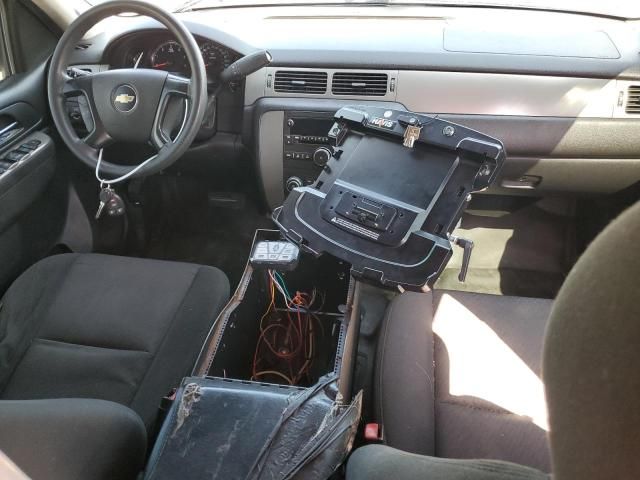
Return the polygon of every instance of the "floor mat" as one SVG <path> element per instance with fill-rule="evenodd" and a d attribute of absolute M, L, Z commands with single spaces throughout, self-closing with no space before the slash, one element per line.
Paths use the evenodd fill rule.
<path fill-rule="evenodd" d="M 473 205 L 463 216 L 460 227 L 454 231 L 456 235 L 473 240 L 475 244 L 466 281 L 462 284 L 457 279 L 462 261 L 462 250 L 456 247 L 452 259 L 436 284 L 436 288 L 497 294 L 547 298 L 554 298 L 574 260 L 574 222 L 569 205 L 519 202 L 518 206 L 495 210 L 474 209 Z"/>
<path fill-rule="evenodd" d="M 534 199 L 483 195 L 475 198 L 463 216 L 456 234 L 474 241 L 475 245 L 466 282 L 461 284 L 457 278 L 462 260 L 461 249 L 455 246 L 453 257 L 436 284 L 436 288 L 498 294 L 548 298 L 554 298 L 573 262 L 572 250 L 575 246 L 572 204 L 559 200 L 546 200 L 538 202 Z M 233 288 L 239 282 L 246 263 L 255 230 L 259 228 L 276 228 L 269 217 L 258 210 L 256 199 L 247 194 L 237 209 L 217 207 L 206 201 L 206 189 L 196 183 L 183 185 L 178 188 L 156 188 L 154 192 L 160 192 L 166 197 L 155 200 L 164 207 L 159 208 L 149 241 L 142 255 L 153 258 L 183 261 L 216 266 L 226 273 Z"/>
<path fill-rule="evenodd" d="M 194 218 L 184 218 L 178 224 L 174 223 L 154 233 L 145 256 L 152 258 L 182 261 L 214 266 L 227 273 L 232 290 L 237 285 L 242 275 L 251 247 L 255 230 L 259 228 L 271 229 L 276 227 L 266 215 L 259 214 L 257 209 L 250 204 L 239 210 L 221 208 L 198 212 Z"/>

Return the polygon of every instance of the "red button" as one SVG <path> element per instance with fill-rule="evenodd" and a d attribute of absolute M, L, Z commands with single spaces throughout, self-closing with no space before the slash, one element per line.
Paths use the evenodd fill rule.
<path fill-rule="evenodd" d="M 365 425 L 364 436 L 366 440 L 371 441 L 379 441 L 382 439 L 380 431 L 380 426 L 376 423 L 370 423 Z"/>

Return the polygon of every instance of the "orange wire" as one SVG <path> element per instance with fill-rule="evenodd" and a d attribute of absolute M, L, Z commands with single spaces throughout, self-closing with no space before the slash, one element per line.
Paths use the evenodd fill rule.
<path fill-rule="evenodd" d="M 274 278 L 269 274 L 270 302 L 260 321 L 260 333 L 254 354 L 252 378 L 257 378 L 266 374 L 275 374 L 279 376 L 293 384 L 297 383 L 305 374 L 309 377 L 309 370 L 313 362 L 314 345 L 315 341 L 313 319 L 309 312 L 303 311 L 309 309 L 309 293 L 297 291 L 295 296 L 289 300 L 284 299 L 286 307 L 296 312 L 297 322 L 291 317 L 291 312 L 286 312 L 289 323 L 288 328 L 280 323 L 272 323 L 265 328 L 264 320 L 275 308 L 276 287 Z M 288 376 L 276 370 L 266 370 L 258 371 L 259 355 L 261 344 L 265 344 L 268 349 L 279 358 L 286 361 L 289 369 Z M 278 345 L 278 331 L 285 329 L 284 344 L 289 346 L 289 352 L 285 354 L 279 352 L 275 345 Z M 292 362 L 298 357 L 301 352 L 304 361 L 294 378 Z M 273 339 L 269 340 L 266 335 L 272 329 L 274 334 Z"/>

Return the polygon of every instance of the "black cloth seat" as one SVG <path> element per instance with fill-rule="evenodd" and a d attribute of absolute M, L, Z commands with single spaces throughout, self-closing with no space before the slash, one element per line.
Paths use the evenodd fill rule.
<path fill-rule="evenodd" d="M 405 293 L 395 298 L 390 305 L 381 331 L 377 360 L 374 400 L 378 422 L 383 426 L 385 444 L 407 452 L 453 459 L 490 459 L 514 462 L 550 472 L 550 461 L 546 428 L 546 409 L 541 374 L 541 362 L 544 331 L 552 304 L 550 300 L 448 291 L 435 291 L 423 294 Z"/>
<path fill-rule="evenodd" d="M 346 478 L 350 480 L 385 480 L 389 479 L 400 480 L 550 480 L 550 476 L 535 469 L 508 462 L 493 460 L 449 459 L 410 453 L 382 445 L 367 445 L 356 450 L 349 459 Z"/>
<path fill-rule="evenodd" d="M 5 435 L 3 409 L 14 408 L 17 400 L 70 399 L 95 399 L 117 403 L 132 410 L 131 414 L 149 431 L 154 425 L 161 398 L 178 385 L 182 377 L 189 374 L 212 323 L 228 298 L 229 286 L 225 274 L 214 268 L 191 264 L 93 254 L 64 254 L 50 257 L 35 264 L 18 278 L 3 297 L 0 313 L 0 449 L 11 453 L 11 435 Z M 118 419 L 124 416 L 103 404 L 87 408 L 82 425 L 98 427 L 106 416 L 111 416 L 121 423 L 128 423 L 131 431 L 137 430 L 136 421 Z M 59 415 L 66 401 L 60 400 L 50 412 L 53 417 Z M 78 456 L 95 454 L 89 441 L 86 451 L 77 452 Z M 17 463 L 30 475 L 30 465 Z M 145 449 L 138 445 L 127 447 L 136 451 Z"/>
<path fill-rule="evenodd" d="M 147 442 L 147 434 L 143 423 L 138 415 L 128 407 L 112 402 L 93 399 L 53 399 L 41 400 L 0 401 L 0 449 L 33 480 L 44 479 L 66 480 L 107 479 L 133 479 L 143 469 Z"/>
<path fill-rule="evenodd" d="M 371 445 L 356 450 L 347 464 L 347 480 L 372 480 L 393 478 L 397 480 L 540 480 L 546 477 L 561 480 L 636 479 L 640 473 L 640 457 L 636 451 L 640 437 L 640 415 L 637 410 L 640 397 L 640 371 L 637 367 L 640 359 L 640 311 L 638 274 L 640 270 L 640 256 L 627 247 L 640 243 L 640 201 L 613 221 L 590 245 L 569 274 L 554 303 L 545 333 L 542 372 L 549 412 L 552 476 L 525 466 L 493 460 L 448 460 L 403 452 L 383 445 Z M 530 315 L 534 317 L 541 314 L 531 307 Z"/>

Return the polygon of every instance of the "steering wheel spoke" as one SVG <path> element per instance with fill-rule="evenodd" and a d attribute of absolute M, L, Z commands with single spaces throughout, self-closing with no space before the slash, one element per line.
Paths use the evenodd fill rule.
<path fill-rule="evenodd" d="M 100 118 L 96 113 L 96 107 L 93 95 L 93 74 L 85 74 L 80 76 L 72 76 L 66 75 L 63 90 L 63 95 L 67 98 L 78 97 L 78 107 L 89 134 L 79 139 L 90 147 L 97 150 L 102 148 L 112 141 L 110 136 Z"/>
<path fill-rule="evenodd" d="M 65 76 L 63 88 L 63 95 L 68 98 L 69 97 L 75 97 L 81 95 L 86 95 L 87 80 L 82 77 L 73 77 L 66 75 Z"/>
<path fill-rule="evenodd" d="M 169 74 L 166 79 L 158 106 L 151 133 L 150 144 L 158 151 L 177 141 L 184 130 L 185 123 L 188 117 L 190 104 L 189 97 L 189 93 L 191 86 L 191 81 L 187 78 L 171 74 Z"/>
<path fill-rule="evenodd" d="M 89 134 L 81 139 L 85 143 L 89 146 L 95 149 L 99 149 L 103 148 L 113 141 L 104 128 L 101 122 L 94 122 L 94 127 Z"/>
<path fill-rule="evenodd" d="M 163 96 L 168 95 L 178 95 L 188 97 L 191 86 L 191 82 L 188 78 L 172 74 L 169 74 L 166 79 L 163 91 Z"/>

